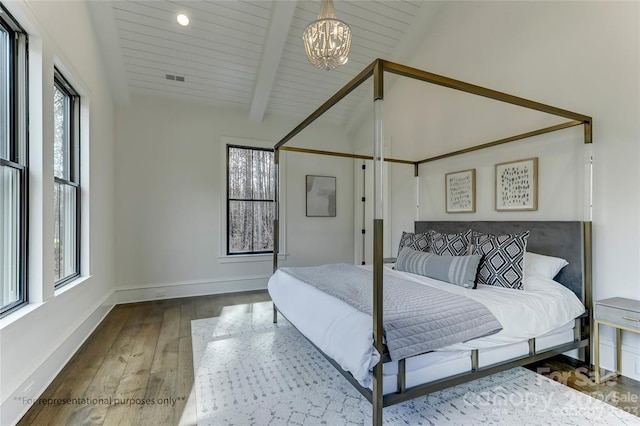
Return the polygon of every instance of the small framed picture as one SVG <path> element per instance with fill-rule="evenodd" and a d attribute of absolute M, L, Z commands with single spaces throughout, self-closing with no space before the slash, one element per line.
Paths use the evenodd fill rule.
<path fill-rule="evenodd" d="M 336 177 L 320 176 L 306 175 L 306 217 L 336 217 Z"/>
<path fill-rule="evenodd" d="M 476 170 L 474 169 L 459 171 L 445 174 L 445 186 L 446 208 L 446 213 L 471 213 L 475 212 L 475 178 Z"/>
<path fill-rule="evenodd" d="M 495 164 L 495 209 L 498 211 L 514 211 L 537 210 L 537 180 L 538 158 L 529 158 L 510 162 Z"/>

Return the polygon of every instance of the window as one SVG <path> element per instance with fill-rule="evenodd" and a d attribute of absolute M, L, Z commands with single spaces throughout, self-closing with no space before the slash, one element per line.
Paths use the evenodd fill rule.
<path fill-rule="evenodd" d="M 55 69 L 54 86 L 54 235 L 54 260 L 55 284 L 57 288 L 79 275 L 79 252 L 80 248 L 79 239 L 79 203 L 80 193 L 79 170 L 79 97 L 77 93 L 59 72 Z"/>
<path fill-rule="evenodd" d="M 27 302 L 26 282 L 27 250 L 27 161 L 26 101 L 27 97 L 26 84 L 26 60 L 27 36 L 0 3 L 0 315 L 3 315 Z"/>
<path fill-rule="evenodd" d="M 273 150 L 239 146 L 227 145 L 227 255 L 267 253 L 273 252 L 273 224 L 275 208 L 274 204 L 275 190 Z"/>

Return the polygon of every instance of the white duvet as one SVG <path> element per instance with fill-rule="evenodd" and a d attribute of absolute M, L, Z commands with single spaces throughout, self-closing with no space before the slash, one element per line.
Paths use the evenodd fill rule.
<path fill-rule="evenodd" d="M 368 372 L 378 361 L 380 357 L 373 345 L 372 319 L 370 315 L 360 312 L 346 303 L 327 294 L 278 270 L 269 280 L 268 289 L 272 299 L 284 316 L 302 333 L 363 385 L 367 386 Z M 542 335 L 563 325 L 581 315 L 585 308 L 573 292 L 555 281 L 536 275 L 524 276 L 524 290 L 515 290 L 491 286 L 479 285 L 477 289 L 472 290 L 426 277 L 387 268 L 390 273 L 405 279 L 467 296 L 485 305 L 504 327 L 496 334 L 439 349 L 449 351 L 479 349 L 500 346 L 523 341 Z"/>

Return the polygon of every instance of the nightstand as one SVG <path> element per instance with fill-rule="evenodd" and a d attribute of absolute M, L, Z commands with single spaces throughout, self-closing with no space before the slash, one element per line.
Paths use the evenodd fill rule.
<path fill-rule="evenodd" d="M 636 333 L 640 333 L 640 301 L 631 299 L 621 298 L 611 298 L 595 302 L 594 329 L 594 356 L 595 380 L 596 384 L 621 374 L 621 367 L 622 357 L 621 344 L 622 330 L 628 331 Z M 600 377 L 599 339 L 599 326 L 602 324 L 616 328 L 616 371 L 610 374 Z"/>

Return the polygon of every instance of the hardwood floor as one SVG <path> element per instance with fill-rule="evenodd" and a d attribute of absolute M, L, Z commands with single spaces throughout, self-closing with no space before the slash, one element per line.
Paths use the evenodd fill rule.
<path fill-rule="evenodd" d="M 19 423 L 25 425 L 196 425 L 195 401 L 191 391 L 194 383 L 190 324 L 191 320 L 219 316 L 225 306 L 253 303 L 270 300 L 266 291 L 195 297 L 120 305 L 116 306 L 84 344 Z M 596 386 L 587 378 L 589 371 L 573 359 L 560 356 L 529 367 L 567 385 L 638 415 L 640 407 L 640 383 L 624 377 Z"/>
<path fill-rule="evenodd" d="M 216 295 L 117 305 L 88 339 L 43 394 L 40 401 L 32 407 L 18 424 L 23 425 L 196 425 L 195 400 L 190 395 L 194 383 L 190 324 L 191 320 L 219 316 L 225 306 L 253 303 L 271 300 L 266 291 Z"/>
<path fill-rule="evenodd" d="M 563 355 L 560 355 L 525 367 L 529 369 L 595 398 L 617 407 L 634 415 L 640 417 L 640 382 L 623 376 L 611 379 L 596 386 L 594 380 L 594 373 L 580 361 Z"/>

